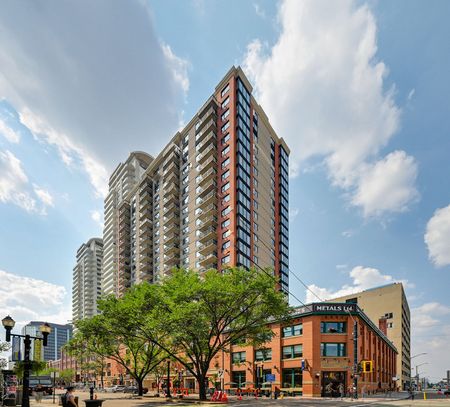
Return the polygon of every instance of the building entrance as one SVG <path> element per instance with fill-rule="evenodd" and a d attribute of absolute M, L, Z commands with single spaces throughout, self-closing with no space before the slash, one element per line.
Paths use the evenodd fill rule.
<path fill-rule="evenodd" d="M 341 393 L 341 389 L 345 395 L 346 390 L 346 371 L 341 372 L 322 372 L 322 391 L 321 393 L 322 397 L 340 397 Z"/>

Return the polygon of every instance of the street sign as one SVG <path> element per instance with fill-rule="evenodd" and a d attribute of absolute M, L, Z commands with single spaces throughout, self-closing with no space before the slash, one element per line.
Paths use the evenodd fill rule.
<path fill-rule="evenodd" d="M 275 382 L 275 375 L 273 374 L 266 374 L 266 381 L 269 382 Z"/>

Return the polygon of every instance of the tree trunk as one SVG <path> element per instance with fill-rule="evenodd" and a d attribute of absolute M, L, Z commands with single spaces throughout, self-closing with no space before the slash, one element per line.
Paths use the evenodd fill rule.
<path fill-rule="evenodd" d="M 143 379 L 136 379 L 138 386 L 138 394 L 139 396 L 143 396 Z"/>
<path fill-rule="evenodd" d="M 199 393 L 199 397 L 201 401 L 207 400 L 206 384 L 205 381 L 206 376 L 201 374 L 198 377 Z"/>

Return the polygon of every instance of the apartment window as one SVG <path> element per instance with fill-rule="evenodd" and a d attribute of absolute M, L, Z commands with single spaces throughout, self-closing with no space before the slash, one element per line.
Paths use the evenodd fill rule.
<path fill-rule="evenodd" d="M 230 182 L 228 182 L 222 186 L 221 191 L 224 192 L 230 188 Z"/>
<path fill-rule="evenodd" d="M 228 215 L 231 211 L 231 207 L 229 206 L 226 207 L 226 208 L 221 211 L 221 215 L 224 216 Z"/>
<path fill-rule="evenodd" d="M 230 123 L 228 120 L 228 122 L 224 124 L 221 128 L 221 132 L 223 133 L 227 132 L 225 131 L 230 127 Z"/>
<path fill-rule="evenodd" d="M 227 155 L 230 150 L 230 146 L 225 147 L 222 151 L 221 154 L 223 156 Z"/>
<path fill-rule="evenodd" d="M 347 332 L 346 327 L 346 323 L 344 322 L 321 322 L 321 333 L 345 333 Z"/>
<path fill-rule="evenodd" d="M 387 313 L 385 314 L 385 318 L 390 319 L 394 318 L 393 317 L 393 313 L 391 312 L 392 313 Z"/>
<path fill-rule="evenodd" d="M 222 97 L 228 92 L 230 88 L 229 84 L 227 84 L 223 90 L 221 92 L 221 97 Z"/>
<path fill-rule="evenodd" d="M 226 203 L 230 201 L 231 197 L 230 199 L 230 194 L 227 194 L 227 196 L 226 194 L 222 200 L 222 203 Z"/>
<path fill-rule="evenodd" d="M 189 200 L 189 196 L 185 196 L 187 197 L 183 198 L 182 203 L 182 205 L 186 205 L 187 204 Z"/>
<path fill-rule="evenodd" d="M 222 238 L 224 239 L 231 235 L 231 231 L 229 230 L 226 231 L 222 233 Z"/>
<path fill-rule="evenodd" d="M 185 186 L 182 190 L 182 195 L 186 194 L 188 192 L 189 188 L 188 184 L 187 186 Z"/>
<path fill-rule="evenodd" d="M 254 228 L 254 231 L 257 232 L 258 230 L 258 224 L 256 223 L 253 224 Z"/>
<path fill-rule="evenodd" d="M 224 264 L 226 264 L 230 262 L 230 255 L 228 255 L 226 256 L 221 259 L 221 263 Z"/>
<path fill-rule="evenodd" d="M 283 327 L 282 336 L 285 337 L 297 336 L 302 335 L 303 331 L 303 329 L 302 324 L 297 324 L 291 326 Z"/>
<path fill-rule="evenodd" d="M 221 178 L 223 179 L 221 180 L 224 180 L 229 177 L 230 173 L 230 170 L 227 170 L 227 171 L 223 173 Z"/>
<path fill-rule="evenodd" d="M 231 245 L 230 241 L 226 241 L 226 242 L 222 244 L 222 251 L 224 251 L 230 247 Z"/>
<path fill-rule="evenodd" d="M 222 169 L 223 169 L 230 163 L 230 159 L 229 157 L 227 158 L 223 161 L 221 165 Z"/>
<path fill-rule="evenodd" d="M 221 225 L 222 228 L 225 228 L 229 226 L 231 222 L 230 219 L 226 219 L 228 220 L 223 221 Z"/>
<path fill-rule="evenodd" d="M 230 110 L 228 109 L 222 114 L 221 119 L 223 121 L 229 116 L 230 112 Z"/>
<path fill-rule="evenodd" d="M 240 388 L 246 387 L 246 385 L 244 384 L 246 381 L 246 371 L 233 371 L 232 374 L 232 382 L 236 383 L 237 387 Z"/>
<path fill-rule="evenodd" d="M 253 262 L 256 264 L 258 264 L 258 257 L 257 256 L 253 256 Z"/>
<path fill-rule="evenodd" d="M 224 108 L 228 105 L 230 99 L 229 96 L 222 102 L 221 107 Z"/>
<path fill-rule="evenodd" d="M 272 360 L 272 349 L 261 349 L 255 351 L 255 361 L 259 362 L 264 361 L 268 361 Z"/>
<path fill-rule="evenodd" d="M 224 144 L 225 144 L 229 141 L 231 136 L 230 135 L 228 132 L 222 139 L 221 143 Z"/>
<path fill-rule="evenodd" d="M 235 364 L 242 363 L 246 361 L 246 352 L 244 351 L 240 351 L 242 352 L 233 352 L 232 355 L 232 362 Z"/>
<path fill-rule="evenodd" d="M 321 343 L 321 356 L 326 357 L 342 357 L 346 356 L 346 344 L 344 343 Z"/>
<path fill-rule="evenodd" d="M 302 345 L 293 345 L 291 346 L 284 346 L 282 349 L 282 358 L 285 359 L 289 359 L 298 358 L 302 357 L 303 353 L 302 352 Z"/>
<path fill-rule="evenodd" d="M 389 322 L 388 324 L 387 322 L 387 328 L 393 328 L 394 324 L 393 322 Z"/>

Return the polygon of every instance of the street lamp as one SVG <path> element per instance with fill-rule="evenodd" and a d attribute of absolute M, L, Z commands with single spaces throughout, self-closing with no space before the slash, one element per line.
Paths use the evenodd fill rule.
<path fill-rule="evenodd" d="M 422 366 L 423 365 L 430 364 L 427 362 L 425 362 L 415 366 L 416 372 L 416 383 L 418 389 L 419 387 L 419 378 L 418 367 Z"/>
<path fill-rule="evenodd" d="M 6 331 L 6 336 L 5 338 L 7 342 L 11 342 L 11 337 L 24 338 L 24 367 L 22 389 L 23 394 L 22 397 L 22 407 L 30 407 L 29 394 L 30 359 L 31 340 L 42 340 L 43 346 L 47 346 L 47 342 L 48 336 L 51 332 L 51 326 L 47 323 L 42 324 L 39 329 L 42 334 L 42 337 L 33 337 L 29 335 L 24 335 L 12 334 L 11 332 L 15 325 L 15 322 L 9 315 L 2 319 L 2 324 Z"/>
<path fill-rule="evenodd" d="M 166 396 L 167 398 L 171 398 L 172 397 L 170 391 L 170 360 L 168 360 L 167 363 L 167 391 Z"/>
<path fill-rule="evenodd" d="M 427 355 L 427 353 L 425 352 L 421 353 L 415 355 L 410 358 L 411 359 L 418 357 L 418 356 Z"/>

